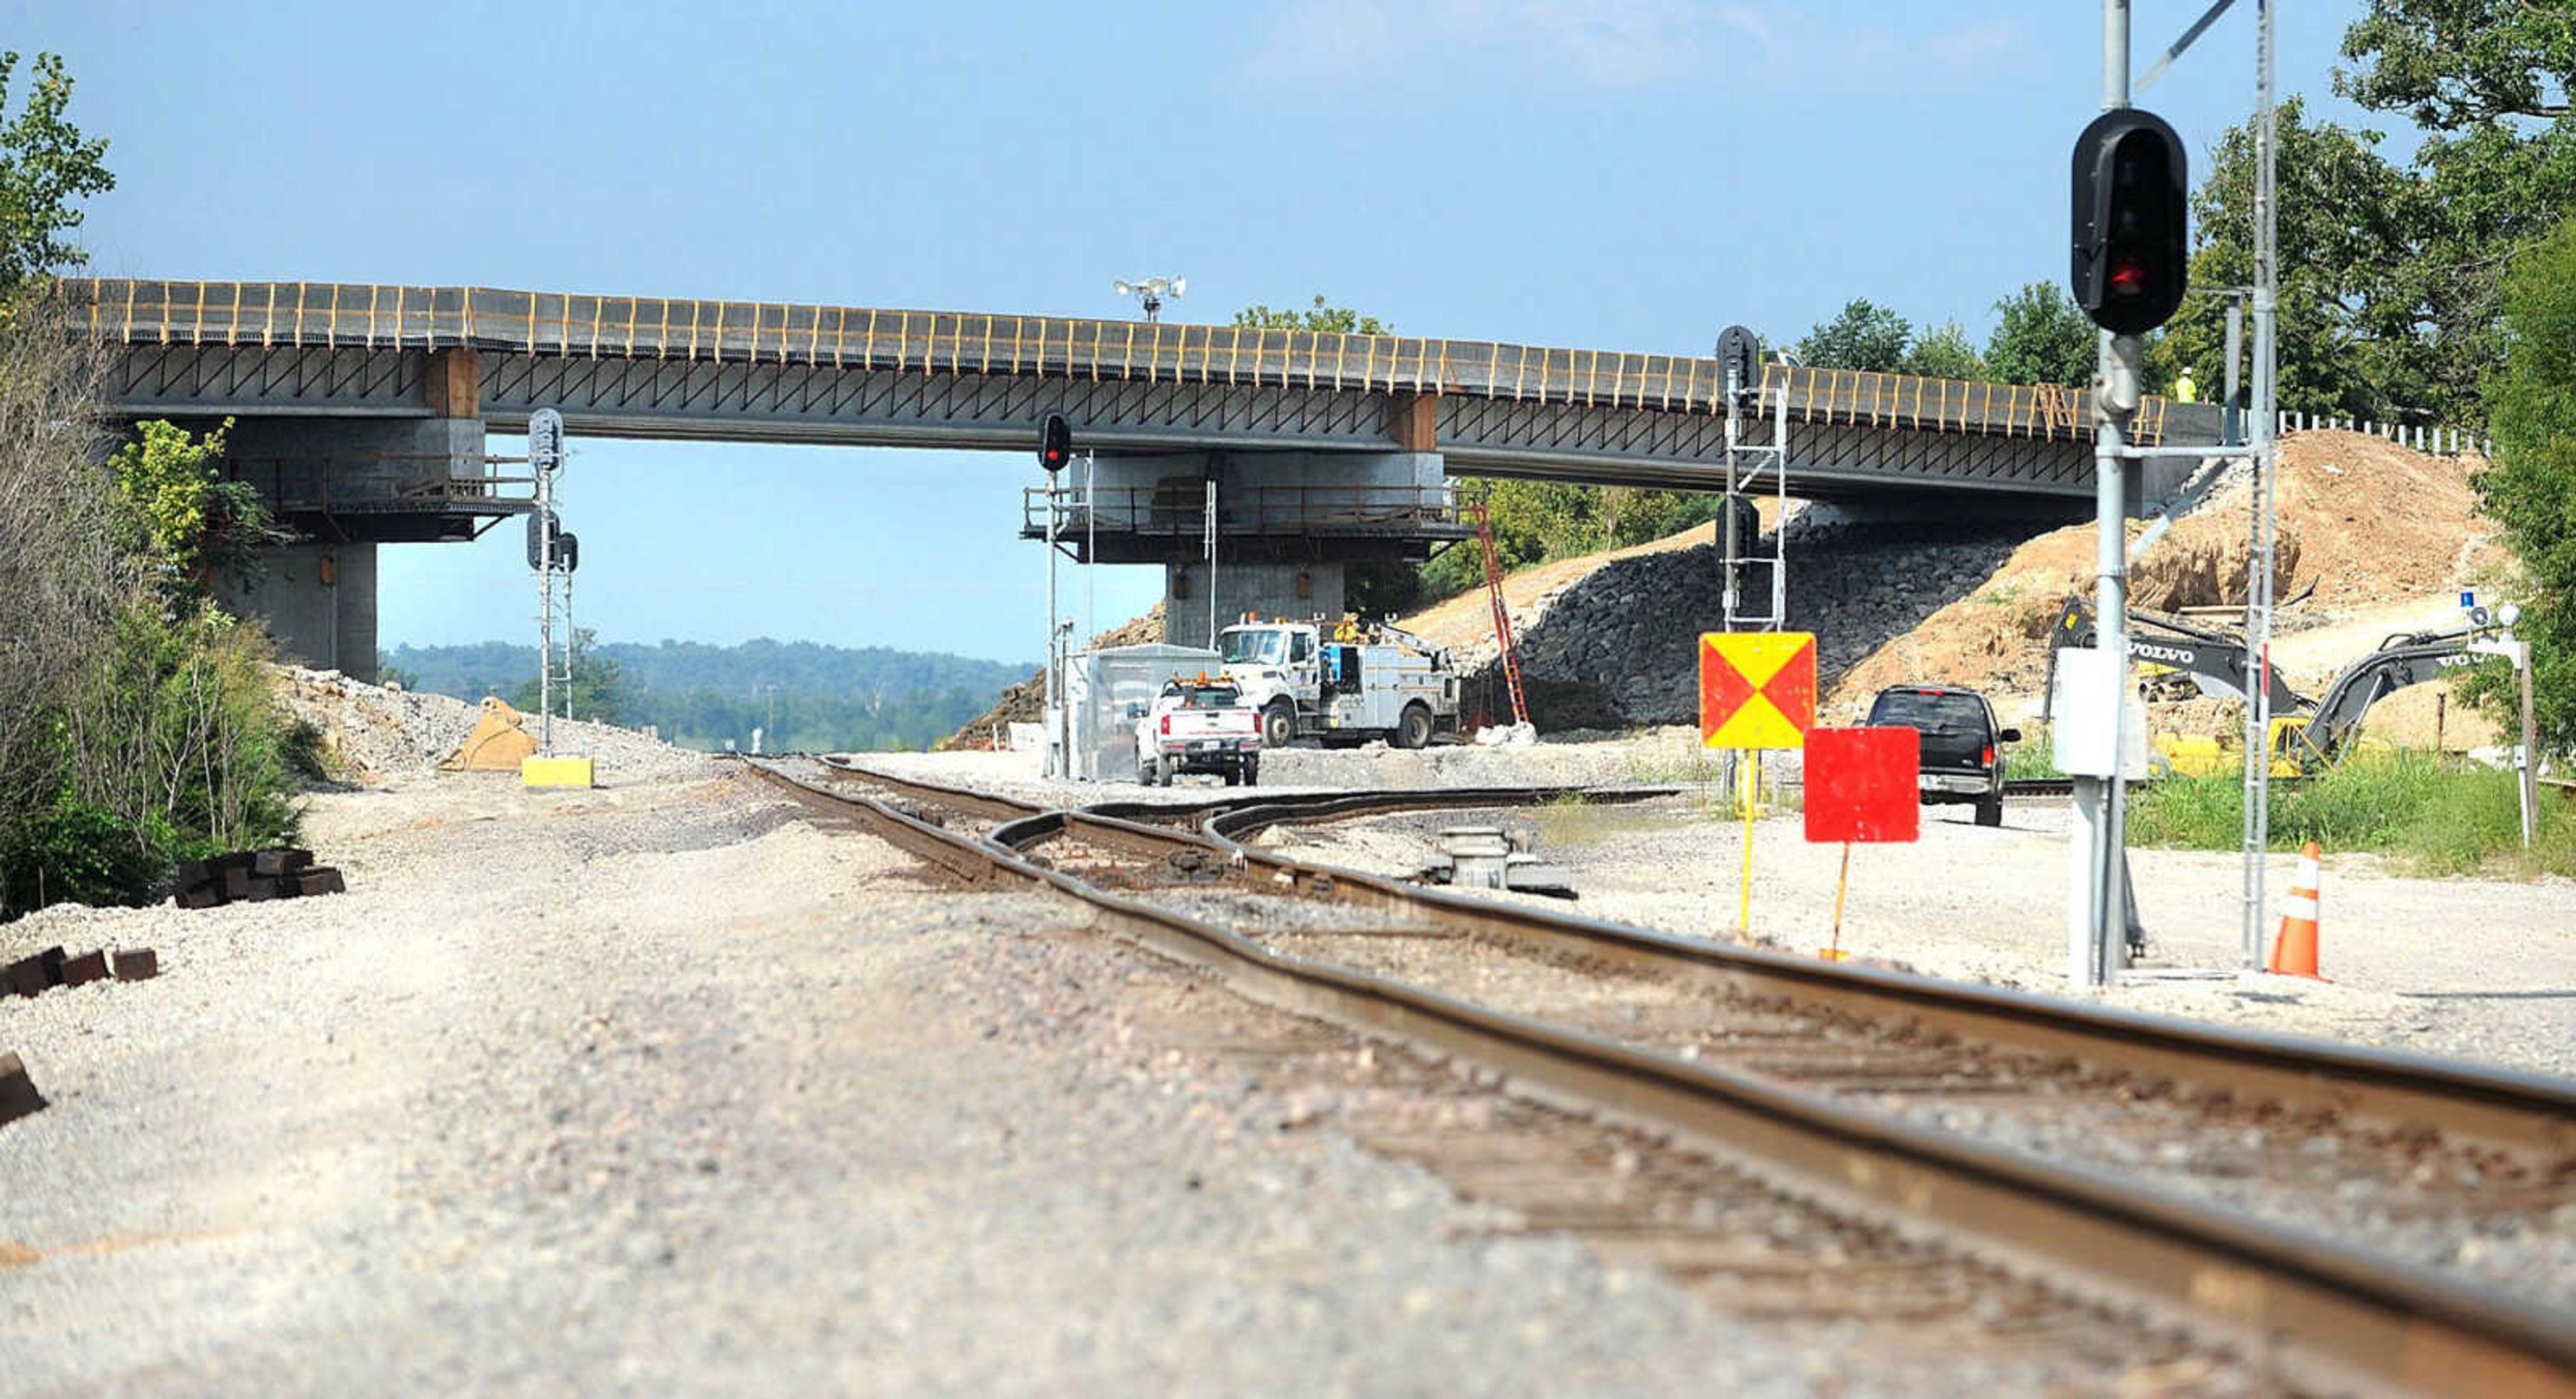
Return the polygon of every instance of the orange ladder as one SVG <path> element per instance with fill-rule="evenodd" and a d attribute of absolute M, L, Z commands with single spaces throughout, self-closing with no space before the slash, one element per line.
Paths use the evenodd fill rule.
<path fill-rule="evenodd" d="M 1529 718 L 1517 654 L 1516 641 L 1507 607 L 1497 549 L 1486 502 L 1480 498 L 1470 506 L 1477 529 L 1502 668 L 1507 684 L 1515 724 L 1528 724 Z"/>

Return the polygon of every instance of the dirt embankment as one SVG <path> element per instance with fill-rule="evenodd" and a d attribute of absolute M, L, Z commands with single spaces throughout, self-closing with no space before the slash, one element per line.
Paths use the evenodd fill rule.
<path fill-rule="evenodd" d="M 2283 647 L 2277 652 L 2295 684 L 2312 685 L 2376 643 L 2380 632 L 2444 624 L 2444 602 L 2458 585 L 2493 567 L 2497 557 L 2469 483 L 2477 459 L 2427 456 L 2371 436 L 2337 430 L 2295 434 L 2283 442 L 2276 505 L 2276 596 L 2307 598 L 2279 613 L 2278 629 L 2286 635 L 2327 628 L 2349 629 L 2346 645 L 2320 648 Z M 2048 628 L 2067 594 L 2093 588 L 2095 533 L 2088 523 L 2052 531 L 2023 543 L 1981 587 L 1935 612 L 1898 643 L 1881 647 L 1841 677 L 1826 702 L 1831 714 L 1858 707 L 1881 686 L 1916 681 L 1970 685 L 1999 695 L 2036 696 L 2045 680 Z M 2133 563 L 2132 605 L 2161 612 L 2243 605 L 2249 572 L 2250 484 L 2239 478 L 2216 490 Z M 2133 542 L 2149 528 L 2143 520 L 2130 525 Z"/>

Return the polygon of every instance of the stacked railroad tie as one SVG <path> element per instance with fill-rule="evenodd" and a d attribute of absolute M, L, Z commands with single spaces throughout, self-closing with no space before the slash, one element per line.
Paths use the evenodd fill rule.
<path fill-rule="evenodd" d="M 119 949 L 112 953 L 102 948 L 72 957 L 59 945 L 7 964 L 0 972 L 0 991 L 29 999 L 57 986 L 75 987 L 114 976 L 119 981 L 145 980 L 157 974 L 157 953 L 151 948 Z"/>
<path fill-rule="evenodd" d="M 335 867 L 313 865 L 311 852 L 294 847 L 232 852 L 204 859 L 183 862 L 178 866 L 173 892 L 174 903 L 183 908 L 205 908 L 238 901 L 255 901 L 343 893 L 346 883 Z"/>

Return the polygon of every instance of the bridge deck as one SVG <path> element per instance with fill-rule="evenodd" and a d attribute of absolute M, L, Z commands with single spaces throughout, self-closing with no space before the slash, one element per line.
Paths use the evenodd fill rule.
<path fill-rule="evenodd" d="M 467 347 L 527 355 L 994 374 L 1473 396 L 1522 402 L 1723 414 L 1723 369 L 1711 358 L 1538 347 L 1494 342 L 1136 321 L 552 293 L 487 288 L 286 282 L 205 282 L 78 279 L 69 284 L 89 301 L 89 324 L 104 339 L 129 345 L 317 346 L 385 349 Z M 1765 364 L 1762 388 L 1787 391 L 1792 418 L 1994 435 L 2089 440 L 2089 416 L 2078 390 Z M 2136 440 L 2161 441 L 2168 403 L 2151 397 L 2141 412 Z"/>

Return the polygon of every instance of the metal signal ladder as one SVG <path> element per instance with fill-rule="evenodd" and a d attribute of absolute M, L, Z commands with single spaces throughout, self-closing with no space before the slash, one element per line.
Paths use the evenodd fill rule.
<path fill-rule="evenodd" d="M 1513 720 L 1516 725 L 1529 723 L 1529 716 L 1517 654 L 1516 641 L 1507 606 L 1497 548 L 1485 499 L 1480 497 L 1470 506 L 1477 530 L 1501 663 L 1511 701 Z"/>

